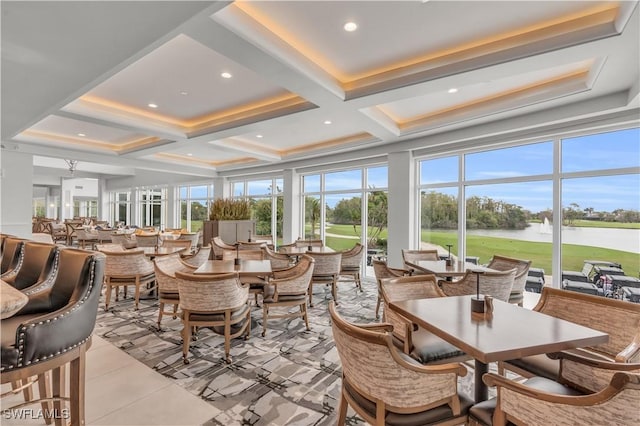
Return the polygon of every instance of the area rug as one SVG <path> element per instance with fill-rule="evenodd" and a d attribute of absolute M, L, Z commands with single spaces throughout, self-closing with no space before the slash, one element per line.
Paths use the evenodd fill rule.
<path fill-rule="evenodd" d="M 157 299 L 141 300 L 139 310 L 135 311 L 131 297 L 115 302 L 107 313 L 100 307 L 95 333 L 151 368 L 167 377 L 220 410 L 220 414 L 208 421 L 205 425 L 301 425 L 335 425 L 341 386 L 341 374 L 339 358 L 333 342 L 328 309 L 330 294 L 328 287 L 316 286 L 313 298 L 316 307 L 309 309 L 310 331 L 306 331 L 302 319 L 270 320 L 266 336 L 262 337 L 262 310 L 254 306 L 252 312 L 252 328 L 250 340 L 234 339 L 231 344 L 232 364 L 225 364 L 224 357 L 223 338 L 207 329 L 200 330 L 198 340 L 191 344 L 188 365 L 182 362 L 181 320 L 165 316 L 162 323 L 163 331 L 158 331 L 156 324 L 158 312 Z M 366 323 L 374 321 L 378 286 L 372 281 L 365 281 L 362 292 L 356 290 L 353 283 L 339 283 L 339 311 L 348 321 Z M 364 421 L 350 410 L 346 425 L 363 425 Z M 470 391 L 472 374 L 468 374 L 460 385 Z"/>

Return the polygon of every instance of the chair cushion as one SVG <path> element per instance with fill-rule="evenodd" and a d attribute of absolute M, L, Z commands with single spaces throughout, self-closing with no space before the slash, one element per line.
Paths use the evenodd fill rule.
<path fill-rule="evenodd" d="M 403 414 L 388 412 L 385 419 L 385 424 L 392 426 L 420 426 L 440 422 L 449 419 L 455 418 L 449 406 L 445 404 L 422 412 L 407 414 Z M 344 389 L 359 406 L 371 416 L 375 418 L 376 408 L 375 403 L 358 392 L 350 385 L 348 381 L 343 380 L 343 385 Z M 465 416 L 469 409 L 473 403 L 465 394 L 459 393 L 461 412 L 460 416 Z"/>
<path fill-rule="evenodd" d="M 468 358 L 466 354 L 458 348 L 447 342 L 435 335 L 423 329 L 417 331 L 412 333 L 412 340 L 413 346 L 411 356 L 423 364 L 434 363 L 438 361 L 446 360 L 446 362 L 454 362 L 451 358 L 455 358 L 459 357 Z"/>
<path fill-rule="evenodd" d="M 523 384 L 532 388 L 548 393 L 557 394 L 567 396 L 579 396 L 583 394 L 571 388 L 567 387 L 552 380 L 541 377 L 533 377 L 523 382 Z M 492 425 L 492 420 L 494 412 L 496 408 L 496 399 L 493 398 L 474 405 L 469 411 L 470 418 L 475 419 L 478 423 L 489 426 Z M 507 425 L 512 425 L 514 424 L 508 421 Z"/>
<path fill-rule="evenodd" d="M 559 368 L 560 362 L 557 360 L 552 360 L 544 354 L 540 354 L 507 361 L 507 363 L 529 372 L 536 376 L 542 377 L 551 380 L 557 380 L 559 373 Z M 613 360 L 589 351 L 577 348 L 579 349 L 566 350 L 566 352 L 579 354 L 581 356 L 591 358 L 598 361 L 613 361 Z"/>
<path fill-rule="evenodd" d="M 179 293 L 177 292 L 166 292 L 160 291 L 159 294 L 159 298 L 162 299 L 167 299 L 179 301 Z"/>
<path fill-rule="evenodd" d="M 118 283 L 134 283 L 135 281 L 135 276 L 131 276 L 127 277 L 111 277 L 109 281 L 113 284 Z M 147 275 L 141 276 L 140 278 L 140 282 L 143 282 L 151 280 L 155 280 L 155 274 L 154 272 Z"/>
<path fill-rule="evenodd" d="M 1 354 L 1 365 L 3 369 L 13 366 L 17 366 L 18 362 L 18 351 L 15 347 L 16 339 L 16 329 L 23 323 L 41 315 L 39 314 L 17 315 L 1 320 L 0 336 Z"/>
<path fill-rule="evenodd" d="M 213 322 L 224 321 L 225 317 L 224 312 L 217 312 L 213 313 L 190 313 L 189 320 L 194 322 L 198 321 L 203 322 Z M 250 308 L 246 305 L 245 305 L 231 312 L 231 321 L 238 319 L 243 316 L 246 316 L 247 310 Z"/>

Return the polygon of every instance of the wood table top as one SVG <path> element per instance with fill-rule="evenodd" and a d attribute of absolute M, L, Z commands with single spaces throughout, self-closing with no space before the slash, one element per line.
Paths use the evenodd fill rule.
<path fill-rule="evenodd" d="M 290 247 L 284 246 L 286 247 L 281 247 L 284 254 L 295 255 L 301 255 L 306 253 L 309 251 L 319 253 L 333 253 L 336 251 L 330 247 L 324 246 L 312 246 L 310 251 L 307 246 L 299 247 Z"/>
<path fill-rule="evenodd" d="M 471 296 L 456 296 L 404 301 L 391 303 L 389 308 L 403 315 L 422 327 L 459 348 L 466 353 L 483 363 L 520 358 L 527 356 L 553 352 L 605 343 L 609 340 L 608 334 L 544 314 L 494 299 L 494 312 L 491 317 L 471 312 Z"/>
<path fill-rule="evenodd" d="M 143 250 L 146 256 L 150 257 L 163 256 L 170 255 L 168 254 L 178 253 L 186 250 L 186 247 L 177 247 L 179 246 L 165 247 L 160 246 L 158 247 L 138 247 L 131 250 Z"/>
<path fill-rule="evenodd" d="M 240 276 L 266 276 L 272 274 L 271 263 L 269 260 L 247 260 L 241 259 L 239 265 L 235 265 L 233 258 L 232 260 L 208 260 L 192 273 L 197 274 L 217 274 L 234 272 L 238 272 Z"/>
<path fill-rule="evenodd" d="M 426 260 L 418 260 L 420 261 L 406 262 L 407 265 L 421 271 L 428 273 L 432 273 L 436 275 L 446 277 L 461 276 L 465 274 L 467 270 L 489 272 L 495 272 L 496 270 L 472 263 L 463 261 L 453 261 L 451 265 L 447 265 L 445 260 L 432 261 Z"/>
<path fill-rule="evenodd" d="M 20 310 L 29 300 L 27 296 L 4 281 L 0 280 L 0 319 L 9 318 Z"/>

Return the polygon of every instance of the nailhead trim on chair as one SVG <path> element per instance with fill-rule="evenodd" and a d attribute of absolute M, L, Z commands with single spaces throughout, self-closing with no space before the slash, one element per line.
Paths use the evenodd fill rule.
<path fill-rule="evenodd" d="M 91 263 L 90 272 L 90 283 L 87 291 L 85 297 L 81 300 L 69 310 L 64 312 L 58 316 L 47 320 L 27 325 L 29 326 L 22 325 L 19 330 L 18 339 L 18 349 L 19 353 L 18 358 L 18 362 L 16 366 L 10 366 L 6 369 L 9 370 L 15 368 L 19 368 L 51 358 L 75 348 L 79 345 L 85 343 L 89 337 L 69 347 L 65 348 L 61 351 L 55 354 L 46 355 L 31 362 L 27 362 L 23 364 L 24 348 L 24 340 L 27 327 L 33 327 L 53 321 L 57 321 L 77 309 L 79 304 L 83 304 L 91 294 L 95 279 L 95 268 L 96 262 L 95 257 Z M 4 371 L 5 367 L 3 367 L 0 371 Z"/>
<path fill-rule="evenodd" d="M 20 253 L 18 262 L 15 267 L 15 268 L 8 272 L 8 274 L 2 279 L 7 279 L 11 278 L 17 274 L 23 263 L 25 253 L 24 246 L 24 244 L 20 250 Z"/>
<path fill-rule="evenodd" d="M 52 270 L 50 273 L 49 278 L 43 282 L 35 288 L 31 290 L 23 292 L 25 295 L 29 296 L 38 292 L 48 287 L 51 283 L 55 281 L 59 265 L 59 256 L 60 250 L 56 249 L 55 251 Z"/>

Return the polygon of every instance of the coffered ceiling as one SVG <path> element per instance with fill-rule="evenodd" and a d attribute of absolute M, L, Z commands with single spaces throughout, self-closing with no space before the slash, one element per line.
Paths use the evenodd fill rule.
<path fill-rule="evenodd" d="M 637 1 L 344 1 L 20 2 L 2 1 L 2 147 L 37 154 L 38 163 L 57 167 L 61 158 L 73 158 L 90 165 L 86 171 L 96 171 L 95 163 L 109 167 L 104 176 L 129 175 L 143 169 L 205 176 L 304 159 L 381 146 L 392 152 L 404 140 L 432 135 L 465 127 L 623 94 L 599 112 L 637 108 L 640 67 Z M 355 30 L 347 31 L 346 23 L 355 23 Z"/>

